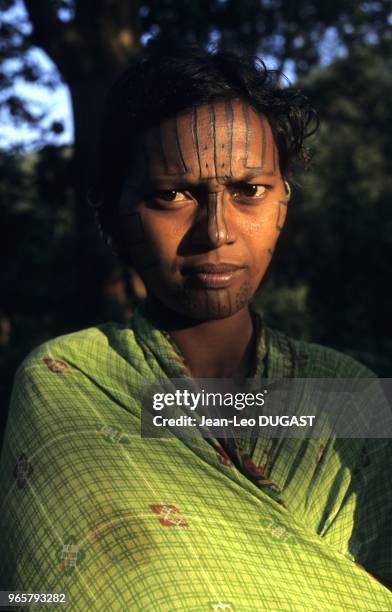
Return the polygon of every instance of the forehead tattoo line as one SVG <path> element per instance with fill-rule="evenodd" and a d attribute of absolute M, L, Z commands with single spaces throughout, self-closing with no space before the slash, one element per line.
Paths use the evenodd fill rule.
<path fill-rule="evenodd" d="M 191 111 L 191 141 L 199 169 L 199 181 L 203 180 L 214 179 L 223 184 L 231 178 L 235 179 L 235 182 L 243 181 L 245 177 L 233 178 L 233 159 L 234 119 L 233 100 L 229 98 L 222 101 L 213 101 L 204 106 L 204 111 L 209 115 L 208 119 L 209 135 L 202 152 L 202 143 L 200 139 L 198 122 L 200 107 L 194 107 Z M 185 175 L 191 172 L 187 167 L 179 132 L 179 115 L 177 114 L 163 129 L 161 124 L 156 130 L 155 138 L 150 134 L 150 142 L 155 142 L 158 147 L 160 165 L 165 174 L 152 176 L 153 164 L 145 147 L 145 152 L 148 171 L 147 176 L 148 182 L 153 186 L 160 181 L 173 182 L 173 187 L 187 188 Z M 273 147 L 273 171 L 264 170 L 266 151 L 266 129 L 264 117 L 256 113 L 261 132 L 261 165 L 249 165 L 251 129 L 250 114 L 252 107 L 243 101 L 237 103 L 242 113 L 246 128 L 245 149 L 242 165 L 245 169 L 268 176 L 274 176 L 276 168 L 276 154 L 275 147 Z M 170 161 L 163 141 L 168 131 L 173 135 L 176 151 L 174 159 L 176 163 L 172 164 L 181 168 L 181 172 L 172 172 L 170 168 Z M 216 127 L 216 114 L 219 107 L 224 110 L 226 117 L 226 128 L 223 133 L 225 140 L 220 141 Z M 206 151 L 213 155 L 213 163 L 208 164 L 209 159 L 203 160 Z M 214 172 L 210 173 L 214 165 Z M 188 186 L 192 186 L 191 180 Z M 204 169 L 204 160 L 206 165 Z"/>
<path fill-rule="evenodd" d="M 266 143 L 266 138 L 264 118 L 258 113 L 256 113 L 258 122 L 259 122 L 261 130 L 261 155 L 260 164 L 256 164 L 254 167 L 249 164 L 249 151 L 250 149 L 249 144 L 251 132 L 250 118 L 250 114 L 249 112 L 251 108 L 246 102 L 241 102 L 242 109 L 242 113 L 244 118 L 245 124 L 245 142 L 244 167 L 253 170 L 257 169 L 261 171 L 264 167 L 265 163 Z"/>
<path fill-rule="evenodd" d="M 214 119 L 215 123 L 214 146 L 214 155 L 215 177 L 218 182 L 223 183 L 232 177 L 232 165 L 231 161 L 232 147 L 232 112 L 230 112 L 230 100 L 225 100 L 225 103 L 215 101 L 214 106 Z M 216 130 L 216 114 L 215 109 L 221 109 L 225 116 L 224 128 L 221 130 Z"/>
<path fill-rule="evenodd" d="M 260 125 L 261 129 L 262 140 L 261 163 L 261 168 L 265 167 L 266 145 L 266 137 L 265 124 L 264 120 L 262 116 L 259 116 Z M 275 160 L 274 158 L 273 164 L 273 168 L 272 172 L 275 173 Z M 273 149 L 273 159 L 274 157 L 274 147 Z"/>
<path fill-rule="evenodd" d="M 217 174 L 215 165 L 216 153 L 216 140 L 215 117 L 211 103 L 204 107 L 205 112 L 208 112 L 208 134 L 204 141 L 203 145 L 200 149 L 201 138 L 198 138 L 199 154 L 201 170 L 201 177 L 205 179 L 216 178 Z M 214 168 L 211 167 L 209 156 L 212 155 L 213 164 Z M 198 125 L 196 125 L 196 130 L 198 130 Z"/>
<path fill-rule="evenodd" d="M 274 139 L 273 140 L 273 170 L 274 174 L 276 172 L 277 162 L 277 148 L 275 144 Z"/>
<path fill-rule="evenodd" d="M 214 102 L 209 103 L 210 126 L 210 131 L 213 149 L 214 170 L 213 171 L 214 176 L 218 175 L 217 155 L 216 128 L 215 119 L 215 115 Z"/>
<path fill-rule="evenodd" d="M 192 134 L 199 167 L 199 180 L 205 180 L 214 179 L 219 182 L 231 175 L 232 125 L 233 121 L 231 115 L 228 122 L 228 129 L 223 130 L 223 132 L 217 131 L 217 125 L 216 116 L 218 105 L 226 112 L 226 106 L 215 101 L 211 102 L 203 106 L 203 111 L 206 115 L 208 132 L 204 139 L 200 132 L 199 118 L 201 110 L 199 106 L 192 110 Z"/>
<path fill-rule="evenodd" d="M 228 135 L 228 147 L 227 154 L 229 170 L 228 171 L 230 178 L 232 175 L 232 157 L 233 135 L 233 116 L 232 99 L 227 99 L 226 102 L 227 125 L 228 131 L 227 130 Z"/>
<path fill-rule="evenodd" d="M 186 165 L 183 153 L 181 146 L 179 135 L 178 124 L 178 115 L 176 115 L 175 120 L 175 128 L 176 140 L 177 146 L 181 161 L 184 173 L 185 175 L 188 171 L 188 169 Z"/>
<path fill-rule="evenodd" d="M 199 178 L 201 181 L 202 175 L 201 163 L 199 149 L 199 144 L 197 130 L 197 108 L 193 108 L 192 111 L 191 127 L 192 135 L 192 140 L 194 147 L 195 152 L 197 157 L 199 169 Z"/>
<path fill-rule="evenodd" d="M 211 178 L 215 178 L 217 176 L 216 159 L 216 136 L 215 115 L 213 105 L 209 103 L 208 107 L 209 119 L 209 143 L 205 144 L 204 148 L 207 152 L 209 149 L 212 153 L 213 165 L 212 172 L 211 174 L 211 170 L 210 163 L 206 161 L 205 166 L 207 177 L 207 179 Z"/>

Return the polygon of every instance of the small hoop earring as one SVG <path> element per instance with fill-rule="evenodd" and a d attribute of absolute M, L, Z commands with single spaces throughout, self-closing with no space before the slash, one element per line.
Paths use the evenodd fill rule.
<path fill-rule="evenodd" d="M 286 201 L 289 201 L 291 197 L 291 187 L 287 180 L 284 180 L 284 184 L 286 196 Z"/>
<path fill-rule="evenodd" d="M 88 203 L 89 206 L 94 209 L 100 208 L 102 205 L 102 201 L 103 200 L 94 198 L 94 192 L 93 188 L 91 188 L 87 191 L 86 195 L 86 199 Z"/>

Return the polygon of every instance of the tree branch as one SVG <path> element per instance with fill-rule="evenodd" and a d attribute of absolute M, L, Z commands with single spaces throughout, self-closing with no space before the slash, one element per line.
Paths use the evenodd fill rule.
<path fill-rule="evenodd" d="M 139 1 L 128 2 L 108 0 L 75 0 L 75 18 L 66 24 L 57 17 L 55 1 L 51 0 L 24 0 L 33 27 L 32 42 L 43 49 L 55 63 L 65 80 L 70 86 L 86 77 L 99 75 L 112 77 L 127 66 L 130 58 L 138 54 L 140 50 L 140 27 L 138 13 Z"/>
<path fill-rule="evenodd" d="M 55 63 L 62 73 L 63 64 L 62 57 L 64 50 L 64 46 L 67 46 L 66 35 L 70 25 L 62 22 L 57 15 L 54 3 L 50 0 L 23 0 L 33 27 L 33 31 L 31 36 L 32 42 L 43 49 Z"/>

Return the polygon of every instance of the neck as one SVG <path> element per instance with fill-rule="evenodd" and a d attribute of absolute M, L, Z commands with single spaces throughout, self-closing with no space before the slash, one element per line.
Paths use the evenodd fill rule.
<path fill-rule="evenodd" d="M 157 326 L 169 334 L 180 350 L 188 367 L 195 378 L 242 378 L 248 375 L 254 352 L 253 339 L 254 335 L 252 318 L 247 306 L 228 318 L 204 321 L 196 321 L 185 318 L 159 304 L 149 301 L 147 303 L 147 312 Z"/>

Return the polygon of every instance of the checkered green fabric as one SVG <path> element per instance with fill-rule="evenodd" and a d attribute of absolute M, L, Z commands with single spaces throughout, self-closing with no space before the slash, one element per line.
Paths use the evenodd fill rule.
<path fill-rule="evenodd" d="M 140 435 L 141 400 L 148 381 L 188 374 L 172 344 L 139 311 L 128 325 L 107 324 L 58 338 L 39 347 L 23 362 L 16 377 L 1 462 L 2 507 L 0 549 L 1 589 L 35 592 L 67 592 L 70 599 L 68 610 L 136 611 L 279 610 L 355 610 L 392 611 L 392 593 L 370 574 L 392 581 L 391 544 L 392 486 L 387 476 L 392 464 L 390 444 L 380 440 L 337 440 L 253 439 L 237 441 L 249 463 L 236 466 L 227 450 L 214 438 L 179 439 L 172 434 L 162 439 L 142 439 Z M 265 328 L 260 338 L 257 377 L 363 377 L 371 374 L 351 358 L 320 346 L 290 340 L 281 333 Z M 269 489 L 250 478 L 249 461 L 279 486 L 281 499 L 274 499 Z"/>

